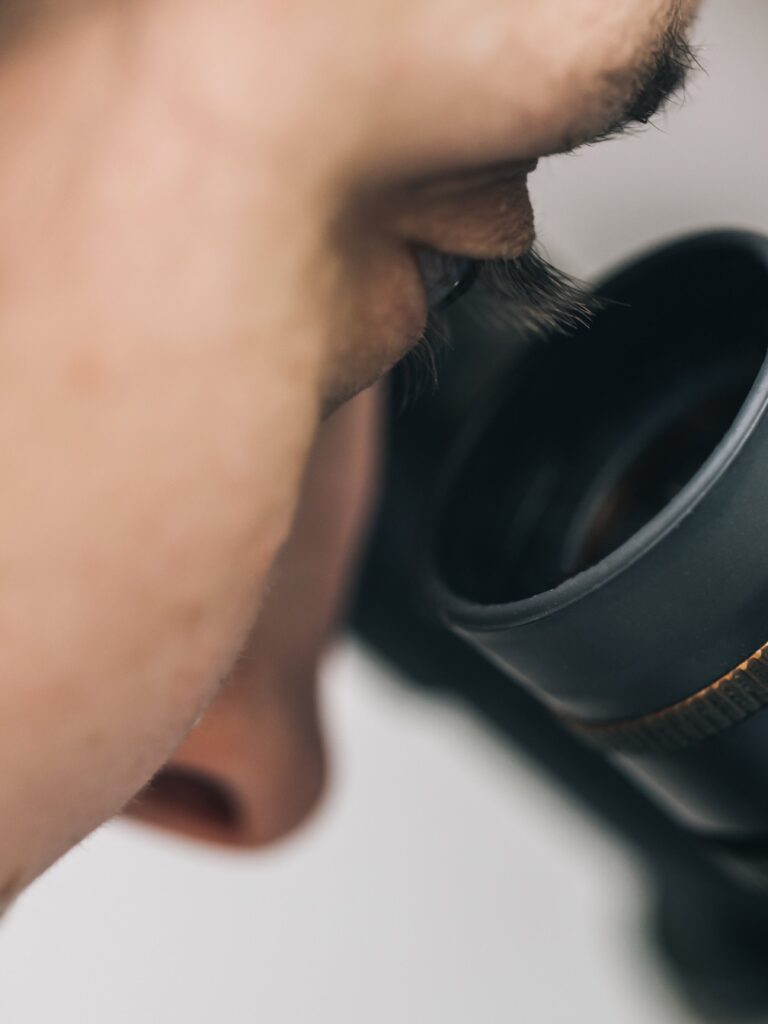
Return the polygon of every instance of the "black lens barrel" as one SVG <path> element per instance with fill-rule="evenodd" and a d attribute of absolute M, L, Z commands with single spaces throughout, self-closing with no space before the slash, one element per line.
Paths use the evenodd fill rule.
<path fill-rule="evenodd" d="M 452 453 L 437 509 L 428 585 L 431 600 L 451 627 L 545 701 L 571 728 L 605 750 L 689 826 L 716 838 L 758 844 L 768 837 L 768 649 L 768 502 L 768 239 L 744 232 L 718 232 L 677 242 L 630 265 L 597 288 L 604 303 L 590 329 L 536 343 L 479 410 Z"/>

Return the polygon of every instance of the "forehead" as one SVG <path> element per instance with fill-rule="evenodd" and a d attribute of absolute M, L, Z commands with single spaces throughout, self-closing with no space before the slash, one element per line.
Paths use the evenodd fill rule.
<path fill-rule="evenodd" d="M 458 163 L 532 158 L 561 149 L 575 136 L 600 131 L 626 101 L 638 74 L 646 67 L 672 24 L 693 14 L 694 0 L 434 0 L 413 5 L 409 18 L 390 24 L 380 38 L 390 37 L 390 64 L 387 69 L 387 101 L 393 120 L 400 114 L 403 141 L 420 145 L 425 154 L 431 144 L 442 160 L 454 157 Z"/>

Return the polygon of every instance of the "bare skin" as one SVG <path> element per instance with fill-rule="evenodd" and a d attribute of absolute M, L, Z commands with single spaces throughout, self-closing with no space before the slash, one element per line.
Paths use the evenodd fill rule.
<path fill-rule="evenodd" d="M 347 403 L 323 424 L 313 447 L 290 537 L 277 559 L 258 620 L 219 695 L 163 771 L 129 808 L 130 816 L 193 837 L 229 846 L 256 847 L 284 836 L 306 817 L 322 794 L 327 772 L 317 692 L 319 664 L 343 611 L 361 539 L 375 495 L 379 461 L 378 439 L 381 399 L 378 389 L 369 389 Z M 210 801 L 212 784 L 216 788 L 213 806 Z"/>
<path fill-rule="evenodd" d="M 282 3 L 257 0 L 163 0 L 100 3 L 92 0 L 35 16 L 8 43 L 0 60 L 0 459 L 2 683 L 0 687 L 0 890 L 7 899 L 130 799 L 174 750 L 238 664 L 255 629 L 271 568 L 291 529 L 305 467 L 323 416 L 383 374 L 420 337 L 425 315 L 424 292 L 411 248 L 416 243 L 475 257 L 515 256 L 530 247 L 534 228 L 525 179 L 534 159 L 585 140 L 605 128 L 672 17 L 691 15 L 695 4 L 660 0 L 386 0 Z M 306 708 L 291 701 L 281 729 L 306 728 Z M 340 569 L 329 607 L 341 600 L 346 569 Z"/>

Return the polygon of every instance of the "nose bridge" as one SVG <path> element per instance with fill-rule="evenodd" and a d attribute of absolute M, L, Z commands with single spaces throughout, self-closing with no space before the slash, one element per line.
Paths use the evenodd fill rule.
<path fill-rule="evenodd" d="M 315 806 L 323 791 L 326 771 L 317 693 L 318 665 L 340 614 L 349 584 L 352 566 L 373 493 L 376 470 L 376 429 L 378 421 L 378 397 L 369 391 L 342 408 L 321 429 L 308 469 L 293 531 L 279 559 L 273 583 L 253 631 L 218 699 L 163 769 L 128 808 L 129 816 L 188 836 L 234 847 L 257 847 L 275 840 L 293 830 Z"/>

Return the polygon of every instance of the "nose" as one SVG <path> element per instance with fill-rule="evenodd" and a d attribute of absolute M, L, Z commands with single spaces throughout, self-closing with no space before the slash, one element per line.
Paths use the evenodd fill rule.
<path fill-rule="evenodd" d="M 316 679 L 322 657 L 341 615 L 373 496 L 378 466 L 379 397 L 369 390 L 339 409 L 320 429 L 307 471 L 293 529 L 274 569 L 273 580 L 256 625 L 227 682 L 205 716 L 167 764 L 126 810 L 130 817 L 197 839 L 243 848 L 261 846 L 285 836 L 307 817 L 323 795 L 326 768 Z"/>
<path fill-rule="evenodd" d="M 300 679 L 275 678 L 259 659 L 251 665 L 246 656 L 213 706 L 170 761 L 136 799 L 129 810 L 132 817 L 189 837 L 231 847 L 252 848 L 265 845 L 287 835 L 309 815 L 322 795 L 326 772 L 314 674 Z"/>

